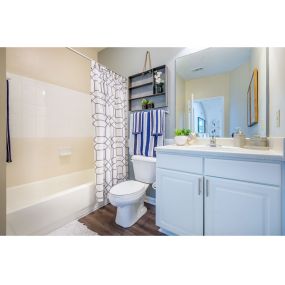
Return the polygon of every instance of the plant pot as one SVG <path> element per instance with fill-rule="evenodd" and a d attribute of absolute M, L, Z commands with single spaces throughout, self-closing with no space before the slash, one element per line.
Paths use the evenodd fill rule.
<path fill-rule="evenodd" d="M 180 146 L 184 146 L 187 142 L 188 136 L 175 136 L 175 141 L 176 145 Z"/>
<path fill-rule="evenodd" d="M 143 109 L 148 109 L 148 105 L 142 105 L 142 109 L 145 110 Z"/>
<path fill-rule="evenodd" d="M 151 103 L 147 105 L 147 109 L 155 108 L 154 107 L 154 103 Z"/>

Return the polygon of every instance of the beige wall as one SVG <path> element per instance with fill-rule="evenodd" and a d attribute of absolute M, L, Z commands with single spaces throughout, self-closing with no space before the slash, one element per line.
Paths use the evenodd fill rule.
<path fill-rule="evenodd" d="M 0 143 L 0 200 L 0 235 L 5 235 L 6 231 L 6 142 L 6 87 L 5 89 L 6 83 L 6 61 L 5 48 L 0 48 Z"/>
<path fill-rule="evenodd" d="M 75 90 L 88 93 L 90 92 L 90 62 L 87 60 L 75 54 L 71 51 L 65 48 L 7 48 L 6 54 L 7 58 L 7 71 L 13 73 L 22 75 L 54 84 Z M 77 50 L 96 60 L 97 60 L 97 48 L 74 48 Z"/>
<path fill-rule="evenodd" d="M 200 99 L 213 97 L 224 96 L 224 110 L 225 108 L 224 117 L 224 135 L 228 134 L 229 124 L 228 120 L 229 116 L 229 73 L 219 75 L 200 78 L 186 81 L 186 104 L 191 99 L 191 95 L 194 94 L 194 99 Z"/>
<path fill-rule="evenodd" d="M 269 98 L 270 102 L 269 107 L 270 107 L 269 112 L 269 126 L 270 136 L 277 137 L 285 137 L 285 82 L 284 78 L 285 70 L 285 48 L 283 47 L 281 48 L 269 48 L 269 82 L 270 94 Z M 280 124 L 277 123 L 277 115 L 280 111 Z"/>
<path fill-rule="evenodd" d="M 13 154 L 13 163 L 7 164 L 7 187 L 15 186 L 48 178 L 78 171 L 92 168 L 93 164 L 92 138 L 12 138 Z M 58 153 L 59 149 L 64 146 L 68 146 L 68 148 L 72 149 L 72 156 L 59 156 Z"/>
<path fill-rule="evenodd" d="M 176 128 L 188 128 L 187 124 L 185 123 L 187 120 L 187 103 L 185 107 L 186 100 L 185 102 L 185 80 L 181 77 L 178 75 L 176 75 Z"/>
<path fill-rule="evenodd" d="M 7 165 L 7 187 L 14 186 L 86 169 L 93 167 L 92 132 L 88 130 L 82 130 L 82 122 L 86 120 L 87 128 L 91 122 L 91 118 L 88 114 L 90 85 L 90 62 L 83 58 L 64 48 L 7 48 L 7 71 L 12 77 L 11 100 L 12 156 L 13 162 Z M 75 48 L 92 58 L 97 59 L 97 48 Z M 72 155 L 67 157 L 61 157 L 58 151 L 62 148 L 68 148 L 72 149 Z M 77 117 L 81 124 L 75 123 Z M 40 98 L 44 92 L 44 98 Z M 19 97 L 15 98 L 16 92 Z M 31 81 L 29 78 L 37 79 Z M 70 94 L 70 100 L 67 99 Z"/>

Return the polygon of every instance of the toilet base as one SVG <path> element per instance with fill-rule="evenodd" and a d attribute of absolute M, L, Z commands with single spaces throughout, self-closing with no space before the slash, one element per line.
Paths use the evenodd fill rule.
<path fill-rule="evenodd" d="M 144 202 L 142 198 L 142 202 L 129 205 L 128 205 L 121 207 L 117 207 L 117 212 L 115 222 L 122 227 L 127 228 L 131 226 L 137 222 L 147 211 L 147 209 L 144 205 Z"/>

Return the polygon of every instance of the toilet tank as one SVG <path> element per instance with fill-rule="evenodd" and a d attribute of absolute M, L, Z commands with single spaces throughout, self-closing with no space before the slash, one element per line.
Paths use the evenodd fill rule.
<path fill-rule="evenodd" d="M 134 170 L 135 180 L 138 181 L 150 184 L 155 182 L 156 178 L 156 158 L 152 157 L 147 157 L 139 155 L 133 155 L 131 160 L 132 160 Z"/>

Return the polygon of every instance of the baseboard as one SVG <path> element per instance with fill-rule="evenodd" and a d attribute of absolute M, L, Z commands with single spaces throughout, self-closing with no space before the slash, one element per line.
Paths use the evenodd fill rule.
<path fill-rule="evenodd" d="M 154 197 L 146 196 L 144 201 L 147 203 L 151 204 L 152 205 L 156 205 L 156 199 Z"/>
<path fill-rule="evenodd" d="M 177 236 L 177 235 L 171 232 L 161 228 L 160 227 L 158 231 L 168 236 Z"/>

